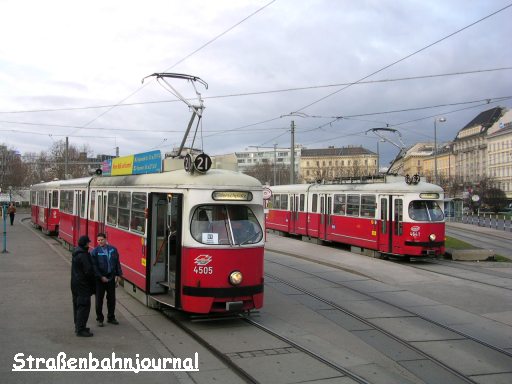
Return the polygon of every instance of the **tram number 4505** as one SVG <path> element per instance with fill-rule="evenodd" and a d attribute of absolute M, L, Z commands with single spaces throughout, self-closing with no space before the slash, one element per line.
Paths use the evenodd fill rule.
<path fill-rule="evenodd" d="M 213 274 L 213 267 L 209 266 L 211 267 L 200 266 L 196 266 L 193 271 L 197 274 Z"/>

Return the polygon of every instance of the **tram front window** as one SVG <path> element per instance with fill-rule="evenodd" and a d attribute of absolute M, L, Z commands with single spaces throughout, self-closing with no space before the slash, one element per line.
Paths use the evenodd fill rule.
<path fill-rule="evenodd" d="M 237 245 L 254 244 L 260 242 L 263 236 L 263 232 L 254 214 L 249 207 L 238 205 L 204 205 L 196 208 L 192 217 L 191 224 L 191 233 L 194 239 L 199 242 L 204 244 L 223 245 Z"/>
<path fill-rule="evenodd" d="M 410 218 L 415 221 L 428 221 L 435 222 L 444 220 L 444 215 L 442 210 L 436 201 L 428 200 L 416 200 L 409 203 L 408 213 Z"/>

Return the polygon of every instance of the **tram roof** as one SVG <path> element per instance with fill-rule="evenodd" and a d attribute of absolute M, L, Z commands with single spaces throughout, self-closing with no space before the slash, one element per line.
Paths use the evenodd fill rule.
<path fill-rule="evenodd" d="M 386 193 L 409 193 L 430 192 L 443 193 L 443 188 L 437 185 L 420 181 L 418 184 L 406 184 L 405 181 L 393 181 L 395 182 L 377 183 L 361 183 L 325 184 L 302 184 L 275 186 L 271 187 L 271 188 L 274 193 L 305 193 L 306 191 L 319 193 L 322 192 L 330 192 L 343 191 L 347 192 L 352 191 L 358 191 L 370 193 L 372 192 L 377 193 L 383 192 Z"/>
<path fill-rule="evenodd" d="M 261 183 L 256 179 L 250 176 L 240 173 L 232 171 L 216 169 L 213 169 L 204 174 L 196 173 L 192 174 L 182 170 L 140 175 L 115 176 L 103 177 L 95 177 L 91 182 L 91 186 L 98 187 L 107 187 L 111 186 L 128 187 L 153 187 L 188 188 L 200 188 L 209 189 L 213 187 L 227 187 L 234 188 L 239 187 L 262 188 Z"/>

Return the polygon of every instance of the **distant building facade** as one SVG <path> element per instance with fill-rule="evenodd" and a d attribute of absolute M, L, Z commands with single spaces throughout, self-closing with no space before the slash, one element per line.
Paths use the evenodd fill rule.
<path fill-rule="evenodd" d="M 488 174 L 493 180 L 496 187 L 502 189 L 506 194 L 507 198 L 512 198 L 512 122 L 511 121 L 504 123 L 503 121 L 500 125 L 500 129 L 487 137 L 487 154 Z"/>
<path fill-rule="evenodd" d="M 299 178 L 302 182 L 309 183 L 321 180 L 330 181 L 345 177 L 356 177 L 377 175 L 378 171 L 378 155 L 375 153 L 361 146 L 351 146 L 338 148 L 332 147 L 321 149 L 302 149 L 300 159 L 300 169 Z"/>
<path fill-rule="evenodd" d="M 259 165 L 274 164 L 289 167 L 291 163 L 291 152 L 290 148 L 266 147 L 265 148 L 259 147 L 252 148 L 248 148 L 244 151 L 240 152 L 235 152 L 237 159 L 239 172 L 243 172 L 252 167 Z M 302 145 L 296 145 L 294 155 L 295 171 L 297 174 L 300 164 L 301 151 Z"/>
<path fill-rule="evenodd" d="M 496 107 L 479 114 L 469 123 L 458 132 L 454 141 L 453 149 L 456 160 L 456 175 L 460 177 L 463 182 L 477 182 L 482 179 L 490 176 L 488 170 L 488 165 L 487 161 L 488 155 L 487 150 L 488 146 L 487 137 L 500 129 L 500 122 L 505 116 L 510 114 L 502 107 Z"/>
<path fill-rule="evenodd" d="M 437 172 L 438 180 L 442 183 L 443 180 L 447 180 L 452 178 L 456 176 L 456 171 L 455 167 L 456 161 L 455 157 L 453 153 L 453 143 L 445 144 L 438 148 L 437 155 L 437 160 L 433 153 L 427 157 L 423 161 L 423 171 L 425 176 L 429 182 L 434 182 L 435 177 L 435 173 L 436 161 L 437 163 Z"/>

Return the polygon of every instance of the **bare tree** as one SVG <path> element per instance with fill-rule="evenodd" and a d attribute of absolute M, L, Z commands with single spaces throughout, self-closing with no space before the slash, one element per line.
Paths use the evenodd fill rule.
<path fill-rule="evenodd" d="M 66 157 L 66 144 L 64 140 L 61 140 L 54 143 L 50 149 L 49 154 L 49 162 L 50 160 L 49 173 L 50 179 L 56 178 L 61 179 L 66 179 L 66 162 L 67 164 L 67 174 L 72 178 L 83 177 L 88 175 L 89 173 L 88 165 L 86 164 L 88 155 L 91 151 L 88 146 L 84 146 L 80 149 L 73 145 L 68 145 L 67 158 Z"/>
<path fill-rule="evenodd" d="M 253 177 L 259 180 L 263 184 L 274 185 L 274 171 L 275 173 L 276 185 L 282 185 L 289 184 L 290 180 L 290 167 L 283 164 L 277 164 L 274 169 L 274 165 L 270 163 L 264 163 L 255 165 L 244 170 L 244 173 Z"/>
<path fill-rule="evenodd" d="M 15 149 L 7 147 L 6 145 L 0 145 L 0 187 L 5 193 L 10 187 L 14 190 L 21 188 L 23 185 L 24 173 L 25 175 L 24 165 L 21 160 L 21 156 Z"/>

